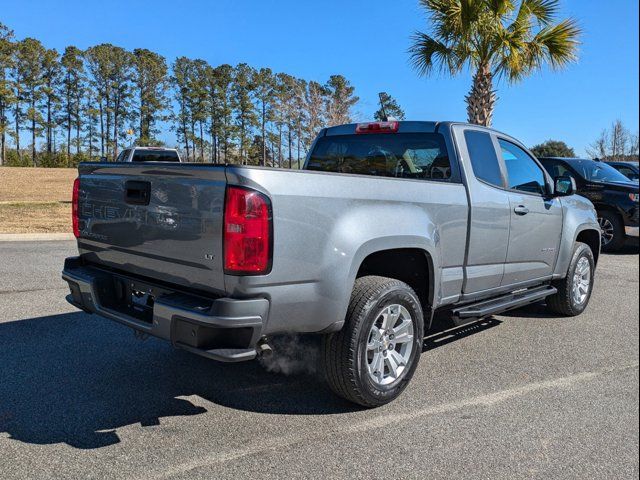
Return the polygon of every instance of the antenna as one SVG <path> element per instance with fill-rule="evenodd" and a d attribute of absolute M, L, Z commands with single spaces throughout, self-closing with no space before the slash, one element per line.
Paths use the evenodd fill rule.
<path fill-rule="evenodd" d="M 384 103 L 383 98 L 383 94 L 386 92 L 380 92 L 379 95 L 379 99 L 381 110 L 382 110 L 383 118 L 384 121 L 388 121 L 387 113 L 386 112 Z"/>

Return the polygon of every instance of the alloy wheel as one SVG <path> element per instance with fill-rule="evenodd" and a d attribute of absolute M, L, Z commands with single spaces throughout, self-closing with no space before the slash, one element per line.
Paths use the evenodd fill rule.
<path fill-rule="evenodd" d="M 574 272 L 572 288 L 572 296 L 575 304 L 582 305 L 587 299 L 591 282 L 591 266 L 588 258 L 583 256 L 579 259 Z"/>
<path fill-rule="evenodd" d="M 370 330 L 366 347 L 367 370 L 369 377 L 376 385 L 387 386 L 397 381 L 409 364 L 414 346 L 414 329 L 411 315 L 406 308 L 398 304 L 393 304 L 384 308 L 373 323 Z"/>
<path fill-rule="evenodd" d="M 614 232 L 615 232 L 613 224 L 607 219 L 599 216 L 598 221 L 601 231 L 601 237 L 602 245 L 604 246 L 608 244 L 613 240 L 614 236 Z"/>

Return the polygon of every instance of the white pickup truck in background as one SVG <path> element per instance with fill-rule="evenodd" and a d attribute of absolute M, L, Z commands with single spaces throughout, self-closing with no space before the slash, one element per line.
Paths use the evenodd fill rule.
<path fill-rule="evenodd" d="M 172 148 L 156 147 L 131 147 L 121 151 L 115 161 L 120 162 L 181 162 L 181 160 L 177 150 Z"/>

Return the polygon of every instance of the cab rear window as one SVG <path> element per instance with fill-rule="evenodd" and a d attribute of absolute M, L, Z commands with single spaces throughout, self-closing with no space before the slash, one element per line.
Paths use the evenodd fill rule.
<path fill-rule="evenodd" d="M 452 176 L 451 164 L 442 135 L 435 133 L 405 133 L 393 134 L 386 133 L 382 134 L 324 136 L 318 139 L 306 165 L 307 170 L 390 177 L 409 178 L 440 181 L 450 181 Z"/>
<path fill-rule="evenodd" d="M 173 151 L 151 150 L 135 150 L 133 155 L 132 162 L 179 162 L 179 158 L 177 152 Z"/>

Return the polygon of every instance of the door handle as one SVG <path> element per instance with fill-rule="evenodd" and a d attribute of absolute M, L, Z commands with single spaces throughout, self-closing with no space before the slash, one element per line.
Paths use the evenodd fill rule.
<path fill-rule="evenodd" d="M 524 205 L 520 205 L 514 208 L 514 212 L 518 215 L 525 215 L 529 213 L 529 209 L 525 206 Z"/>

